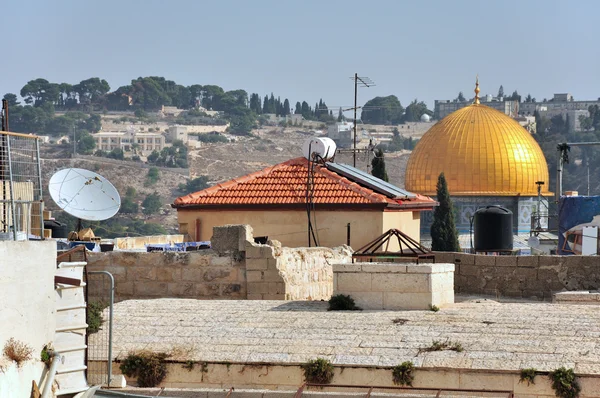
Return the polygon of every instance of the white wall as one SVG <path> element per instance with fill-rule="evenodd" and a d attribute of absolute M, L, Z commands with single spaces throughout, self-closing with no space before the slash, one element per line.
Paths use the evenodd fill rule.
<path fill-rule="evenodd" d="M 54 278 L 56 267 L 56 243 L 52 241 L 35 242 L 31 241 L 16 242 L 12 241 L 0 241 L 0 398 L 26 398 L 30 396 L 33 379 L 40 385 L 45 372 L 45 365 L 40 362 L 40 354 L 43 347 L 54 340 L 55 328 L 55 305 Z M 2 352 L 6 343 L 11 337 L 30 346 L 33 350 L 32 359 L 18 368 L 15 363 L 5 358 Z"/>

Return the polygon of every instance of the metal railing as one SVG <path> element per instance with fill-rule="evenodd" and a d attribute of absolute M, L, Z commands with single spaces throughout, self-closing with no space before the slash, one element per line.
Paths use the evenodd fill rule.
<path fill-rule="evenodd" d="M 90 384 L 97 384 L 110 386 L 112 378 L 112 365 L 113 359 L 112 350 L 113 328 L 114 286 L 114 277 L 109 271 L 86 271 L 86 299 L 89 312 L 91 308 L 101 309 L 101 313 L 102 321 L 97 331 L 93 333 L 88 332 L 86 336 L 87 352 L 86 360 L 87 372 L 87 379 Z M 93 287 L 92 291 L 89 290 Z"/>
<path fill-rule="evenodd" d="M 39 150 L 39 140 L 37 136 L 0 131 L 0 240 L 27 240 L 32 236 L 43 239 L 44 235 L 42 186 Z"/>

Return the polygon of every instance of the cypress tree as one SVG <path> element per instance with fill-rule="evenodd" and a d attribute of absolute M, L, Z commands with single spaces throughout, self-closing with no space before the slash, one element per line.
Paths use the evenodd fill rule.
<path fill-rule="evenodd" d="M 456 252 L 460 251 L 458 240 L 458 234 L 456 229 L 452 204 L 448 189 L 446 180 L 443 172 L 438 176 L 437 189 L 437 199 L 439 206 L 435 208 L 434 212 L 433 223 L 431 227 L 432 247 L 432 251 L 443 251 Z"/>
<path fill-rule="evenodd" d="M 386 169 L 383 149 L 379 148 L 376 152 L 375 157 L 373 158 L 371 163 L 372 167 L 372 175 L 387 182 L 389 181 Z"/>

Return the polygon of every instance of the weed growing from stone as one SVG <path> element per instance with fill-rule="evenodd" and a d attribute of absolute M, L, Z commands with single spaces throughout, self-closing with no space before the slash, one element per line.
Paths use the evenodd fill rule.
<path fill-rule="evenodd" d="M 167 374 L 166 362 L 164 361 L 170 356 L 165 353 L 157 353 L 146 351 L 132 352 L 121 362 L 120 369 L 123 374 L 129 377 L 137 377 L 137 383 L 139 387 L 154 387 L 158 385 L 163 381 Z"/>
<path fill-rule="evenodd" d="M 573 369 L 569 369 L 562 367 L 557 369 L 549 374 L 549 377 L 552 382 L 552 387 L 555 392 L 556 396 L 562 398 L 575 398 L 579 397 L 579 393 L 581 392 L 581 388 L 579 384 L 576 376 Z"/>
<path fill-rule="evenodd" d="M 400 318 L 397 318 L 392 320 L 392 323 L 396 324 L 403 325 L 410 320 L 406 319 Z"/>
<path fill-rule="evenodd" d="M 412 383 L 414 379 L 413 373 L 414 367 L 413 363 L 409 361 L 406 361 L 394 367 L 392 372 L 394 384 L 402 386 L 411 386 L 412 388 Z"/>
<path fill-rule="evenodd" d="M 195 365 L 196 362 L 192 360 L 187 360 L 183 365 L 182 363 L 182 368 L 186 369 L 190 372 L 194 369 Z"/>
<path fill-rule="evenodd" d="M 429 304 L 429 307 L 430 311 L 434 312 L 438 312 L 440 309 L 439 307 L 435 305 Z"/>
<path fill-rule="evenodd" d="M 88 326 L 87 330 L 88 334 L 97 333 L 100 329 L 103 323 L 102 314 L 103 310 L 109 305 L 102 301 L 94 301 L 87 303 L 86 320 Z"/>
<path fill-rule="evenodd" d="M 535 382 L 534 382 L 537 370 L 534 368 L 527 368 L 525 369 L 521 369 L 519 383 L 523 383 L 527 382 L 527 385 L 535 384 Z"/>
<path fill-rule="evenodd" d="M 52 359 L 51 355 L 52 351 L 49 345 L 45 345 L 42 350 L 40 356 L 40 360 L 48 367 L 50 367 Z"/>
<path fill-rule="evenodd" d="M 9 359 L 15 362 L 19 368 L 23 363 L 27 361 L 32 359 L 33 349 L 25 343 L 18 341 L 11 337 L 5 344 L 3 351 L 3 354 Z"/>
<path fill-rule="evenodd" d="M 334 374 L 334 368 L 332 364 L 329 360 L 322 358 L 318 358 L 314 360 L 309 360 L 307 363 L 302 365 L 302 368 L 304 372 L 305 382 L 313 384 L 330 384 L 333 378 Z"/>
<path fill-rule="evenodd" d="M 464 350 L 460 342 L 454 342 L 447 340 L 443 342 L 439 341 L 433 341 L 431 346 L 427 347 L 419 348 L 418 353 L 419 354 L 422 352 L 444 351 L 446 350 L 460 352 Z"/>
<path fill-rule="evenodd" d="M 348 295 L 337 294 L 339 295 L 332 296 L 329 302 L 329 306 L 328 310 L 331 311 L 356 310 L 362 310 L 361 308 L 356 306 L 353 298 Z"/>

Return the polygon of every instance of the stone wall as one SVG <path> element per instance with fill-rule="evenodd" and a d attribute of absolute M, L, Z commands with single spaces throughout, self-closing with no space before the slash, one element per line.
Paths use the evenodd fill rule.
<path fill-rule="evenodd" d="M 359 307 L 366 310 L 427 310 L 433 305 L 441 307 L 454 303 L 454 264 L 412 264 L 370 263 L 337 264 L 333 265 L 334 277 L 334 294 L 350 295 Z"/>
<path fill-rule="evenodd" d="M 115 280 L 115 300 L 139 299 L 169 297 L 186 298 L 246 299 L 246 286 L 245 263 L 243 258 L 226 255 L 222 256 L 210 250 L 195 252 L 124 252 L 88 253 L 88 271 L 97 271 L 104 270 L 112 273 Z M 90 300 L 106 297 L 106 286 L 100 276 L 90 275 L 88 287 Z"/>
<path fill-rule="evenodd" d="M 548 300 L 552 299 L 552 294 L 561 291 L 584 290 L 596 290 L 600 288 L 600 257 L 594 256 L 492 256 L 455 253 L 436 253 L 436 262 L 455 264 L 455 293 L 482 294 L 500 296 L 534 298 Z"/>
<path fill-rule="evenodd" d="M 115 281 L 115 300 L 156 298 L 245 299 L 302 300 L 329 300 L 333 290 L 333 274 L 331 264 L 351 262 L 351 249 L 347 247 L 334 248 L 286 248 L 276 241 L 270 241 L 268 245 L 255 244 L 251 227 L 247 225 L 228 225 L 213 228 L 212 249 L 195 252 L 155 252 L 151 253 L 119 251 L 88 254 L 88 271 L 104 270 L 113 274 Z M 107 287 L 100 276 L 92 274 L 88 288 L 90 296 L 94 299 L 106 297 Z"/>
<path fill-rule="evenodd" d="M 297 300 L 328 300 L 333 292 L 333 278 L 332 263 L 346 263 L 351 261 L 351 249 L 345 246 L 332 249 L 322 247 L 310 248 L 291 248 L 283 247 L 276 241 L 271 241 L 269 245 L 249 244 L 246 249 L 246 262 L 248 282 L 248 299 Z"/>

